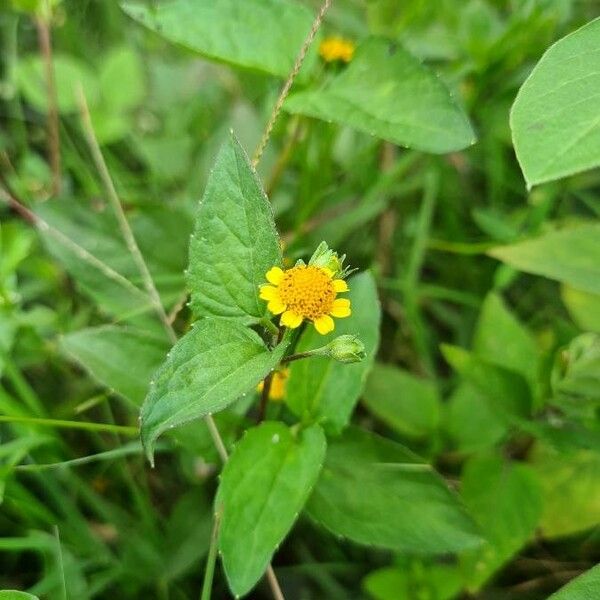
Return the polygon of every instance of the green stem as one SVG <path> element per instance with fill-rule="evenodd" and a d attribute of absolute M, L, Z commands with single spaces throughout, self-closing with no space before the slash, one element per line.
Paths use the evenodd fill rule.
<path fill-rule="evenodd" d="M 271 321 L 268 318 L 264 317 L 260 320 L 260 324 L 271 333 L 274 335 L 279 335 L 279 328 Z"/>
<path fill-rule="evenodd" d="M 214 573 L 217 555 L 218 539 L 218 535 L 220 520 L 220 515 L 215 512 L 210 544 L 205 570 L 201 595 L 200 600 L 210 600 L 211 596 Z"/>
<path fill-rule="evenodd" d="M 137 427 L 115 425 L 109 424 L 51 419 L 11 416 L 7 416 L 1 415 L 0 422 L 13 423 L 21 423 L 35 425 L 39 425 L 51 427 L 79 429 L 90 431 L 98 431 L 116 433 L 124 435 L 135 436 L 139 436 L 139 431 Z"/>

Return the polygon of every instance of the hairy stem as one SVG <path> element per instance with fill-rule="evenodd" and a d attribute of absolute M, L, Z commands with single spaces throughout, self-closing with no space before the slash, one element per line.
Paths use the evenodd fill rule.
<path fill-rule="evenodd" d="M 308 51 L 327 11 L 331 5 L 332 0 L 325 0 L 322 5 L 303 44 L 292 69 L 285 83 L 275 104 L 262 137 L 255 151 L 252 161 L 253 166 L 256 167 L 267 145 L 275 123 L 278 117 L 282 107 L 299 72 Z"/>

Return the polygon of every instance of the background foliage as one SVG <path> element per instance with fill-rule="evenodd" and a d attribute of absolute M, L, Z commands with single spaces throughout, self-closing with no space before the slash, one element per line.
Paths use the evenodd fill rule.
<path fill-rule="evenodd" d="M 196 420 L 156 440 L 156 469 L 149 469 L 138 436 L 137 415 L 150 387 L 161 401 L 144 413 L 151 445 L 162 431 L 209 407 L 215 416 L 228 448 L 241 448 L 224 470 L 217 503 L 244 505 L 248 513 L 222 523 L 223 570 L 216 568 L 213 598 L 248 592 L 288 531 L 272 562 L 287 598 L 449 599 L 462 597 L 540 599 L 587 600 L 600 596 L 598 524 L 600 520 L 600 444 L 598 410 L 600 374 L 600 125 L 597 100 L 600 74 L 600 6 L 596 0 L 404 0 L 335 0 L 310 50 L 258 168 L 289 259 L 307 258 L 323 239 L 363 272 L 351 278 L 352 320 L 340 322 L 335 333 L 359 333 L 367 348 L 369 359 L 352 366 L 312 359 L 294 362 L 284 403 L 271 403 L 268 416 L 292 423 L 299 417 L 320 421 L 296 439 L 280 422 L 254 426 L 256 393 L 249 387 L 279 361 L 248 327 L 265 313 L 254 286 L 219 297 L 229 266 L 240 268 L 240 281 L 251 281 L 281 259 L 258 184 L 249 171 L 231 169 L 244 158 L 228 131 L 232 130 L 251 156 L 318 8 L 317 2 L 287 0 L 120 2 L 14 0 L 0 10 L 2 57 L 0 89 L 0 488 L 0 588 L 23 590 L 40 598 L 198 598 L 210 542 L 219 460 L 205 423 Z M 157 373 L 172 345 L 159 321 L 103 188 L 78 115 L 80 88 L 128 220 L 174 329 L 185 336 Z M 317 55 L 320 40 L 340 34 L 358 44 L 351 63 L 326 63 Z M 206 243 L 205 222 L 242 213 L 247 222 L 219 247 Z M 173 416 L 171 400 L 189 392 L 190 385 L 220 386 L 205 398 L 189 394 L 189 413 Z M 228 383 L 205 366 L 223 355 L 240 376 Z M 186 347 L 199 349 L 190 380 L 171 376 L 188 357 Z M 219 197 L 227 189 L 222 215 L 206 204 L 195 226 L 199 197 Z M 47 88 L 47 33 L 51 38 L 56 97 Z M 267 476 L 275 468 L 294 493 L 282 498 Z M 324 339 L 307 329 L 297 348 L 320 346 Z M 230 321 L 190 323 L 219 309 Z M 264 532 L 261 548 L 242 544 L 256 531 Z M 261 581 L 250 597 L 269 598 L 269 588 Z M 259 252 L 236 243 L 260 237 Z M 26 593 L 1 591 L 0 598 L 28 598 Z M 269 503 L 271 519 L 260 513 L 261 501 Z M 18 199 L 34 212 L 22 212 L 10 199 Z M 225 354 L 210 341 L 227 339 Z"/>

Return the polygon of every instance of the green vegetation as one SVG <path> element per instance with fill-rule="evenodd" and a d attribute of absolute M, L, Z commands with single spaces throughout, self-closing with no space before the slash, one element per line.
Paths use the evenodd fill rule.
<path fill-rule="evenodd" d="M 0 12 L 0 600 L 262 598 L 364 600 L 595 600 L 600 597 L 600 293 L 600 8 L 597 0 L 326 0 L 151 0 L 145 1 L 9 0 Z"/>

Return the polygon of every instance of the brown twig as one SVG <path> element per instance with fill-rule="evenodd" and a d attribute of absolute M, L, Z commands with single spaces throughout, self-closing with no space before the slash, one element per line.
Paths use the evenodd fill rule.
<path fill-rule="evenodd" d="M 291 72 L 286 81 L 275 104 L 268 122 L 262 137 L 255 151 L 252 161 L 253 166 L 256 167 L 262 155 L 270 137 L 272 130 L 287 96 L 299 72 L 303 62 L 316 34 L 320 27 L 325 14 L 331 5 L 332 0 L 325 0 L 322 5 L 317 15 L 297 57 Z"/>
<path fill-rule="evenodd" d="M 48 152 L 52 175 L 52 186 L 51 193 L 55 196 L 59 194 L 61 185 L 60 162 L 60 146 L 58 109 L 56 84 L 52 53 L 51 35 L 49 21 L 51 16 L 45 15 L 36 17 L 35 22 L 38 35 L 38 41 L 41 53 L 44 59 L 45 74 L 48 104 L 47 130 L 48 134 Z"/>

